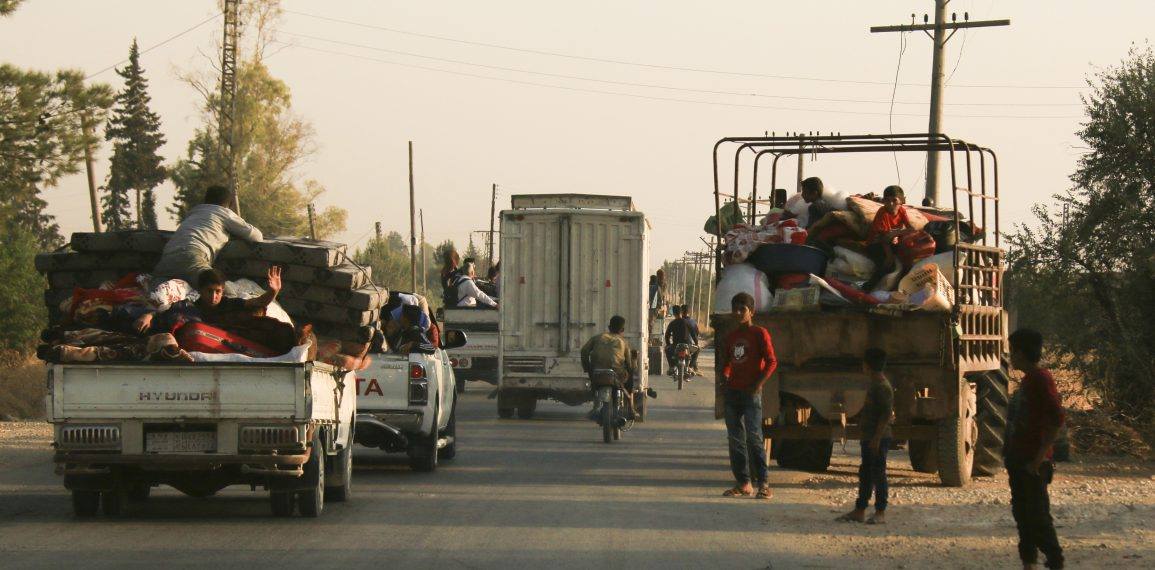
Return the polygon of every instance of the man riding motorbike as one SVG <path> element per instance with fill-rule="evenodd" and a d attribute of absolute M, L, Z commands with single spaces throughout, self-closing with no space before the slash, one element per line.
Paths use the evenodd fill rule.
<path fill-rule="evenodd" d="M 695 331 L 684 318 L 682 306 L 675 305 L 672 309 L 674 318 L 668 325 L 664 335 L 665 351 L 670 370 L 670 375 L 674 377 L 677 373 L 676 358 L 676 348 L 678 344 L 684 344 L 689 347 L 691 362 L 695 361 L 699 350 L 697 335 Z"/>
<path fill-rule="evenodd" d="M 631 414 L 636 413 L 633 394 L 635 390 L 633 376 L 637 366 L 633 353 L 624 337 L 625 321 L 623 317 L 615 315 L 610 319 L 607 332 L 596 335 L 587 341 L 580 352 L 583 370 L 592 377 L 594 370 L 607 369 L 614 370 L 628 396 L 627 400 Z M 596 421 L 601 412 L 601 403 L 595 398 L 593 407 L 588 418 Z M 596 392 L 596 387 L 591 383 L 591 388 Z"/>

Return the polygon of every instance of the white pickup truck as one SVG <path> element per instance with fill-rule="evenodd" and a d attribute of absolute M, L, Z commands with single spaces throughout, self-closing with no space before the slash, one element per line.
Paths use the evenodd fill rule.
<path fill-rule="evenodd" d="M 358 405 L 355 443 L 389 452 L 407 452 L 412 470 L 427 472 L 434 471 L 442 459 L 449 460 L 456 456 L 456 420 L 457 396 L 455 376 L 446 349 L 462 348 L 467 342 L 465 333 L 448 329 L 444 334 L 442 345 L 434 354 L 411 353 L 407 354 L 376 353 L 370 367 L 358 373 L 357 382 Z"/>
<path fill-rule="evenodd" d="M 500 311 L 487 307 L 451 307 L 442 310 L 443 320 L 447 328 L 457 329 L 466 333 L 469 338 L 468 345 L 450 352 L 450 362 L 455 373 L 459 392 L 464 390 L 466 381 L 479 381 L 497 385 L 497 375 Z"/>
<path fill-rule="evenodd" d="M 54 428 L 55 464 L 71 492 L 75 513 L 83 518 L 95 515 L 100 508 L 109 516 L 123 515 L 133 501 L 147 500 L 151 487 L 165 483 L 191 496 L 208 496 L 233 483 L 269 489 L 273 515 L 290 517 L 297 508 L 304 517 L 319 516 L 325 501 L 345 501 L 350 496 L 356 386 L 354 374 L 320 363 L 169 364 L 143 363 L 56 364 L 49 368 L 47 405 L 48 417 Z"/>

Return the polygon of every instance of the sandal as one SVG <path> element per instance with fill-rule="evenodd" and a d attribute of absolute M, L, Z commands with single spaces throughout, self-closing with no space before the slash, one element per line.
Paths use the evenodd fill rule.
<path fill-rule="evenodd" d="M 732 498 L 743 497 L 748 497 L 753 493 L 741 487 L 736 487 L 726 490 L 723 494 L 723 496 Z"/>
<path fill-rule="evenodd" d="M 768 485 L 762 485 L 758 490 L 755 498 L 761 500 L 769 500 L 773 497 L 773 493 Z"/>
<path fill-rule="evenodd" d="M 835 521 L 840 522 L 856 522 L 860 523 L 865 522 L 864 519 L 857 515 L 853 512 L 849 512 L 840 516 L 835 519 Z"/>
<path fill-rule="evenodd" d="M 876 513 L 870 517 L 865 521 L 865 524 L 872 525 L 882 525 L 886 524 L 885 515 L 880 513 Z"/>

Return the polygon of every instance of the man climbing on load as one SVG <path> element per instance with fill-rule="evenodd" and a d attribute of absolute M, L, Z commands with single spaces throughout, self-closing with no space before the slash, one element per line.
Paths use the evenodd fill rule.
<path fill-rule="evenodd" d="M 165 246 L 160 260 L 153 272 L 153 283 L 158 284 L 170 279 L 181 279 L 193 286 L 198 286 L 198 277 L 205 271 L 211 269 L 217 255 L 232 237 L 251 242 L 263 242 L 263 233 L 247 222 L 228 207 L 233 202 L 233 191 L 223 186 L 215 185 L 207 189 L 202 203 L 190 209 L 174 234 Z"/>

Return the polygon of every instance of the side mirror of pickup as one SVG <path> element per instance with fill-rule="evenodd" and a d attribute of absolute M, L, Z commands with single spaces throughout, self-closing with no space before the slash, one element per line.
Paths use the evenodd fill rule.
<path fill-rule="evenodd" d="M 442 342 L 442 349 L 454 349 L 463 347 L 468 343 L 468 339 L 466 335 L 462 330 L 450 329 L 445 331 Z"/>

